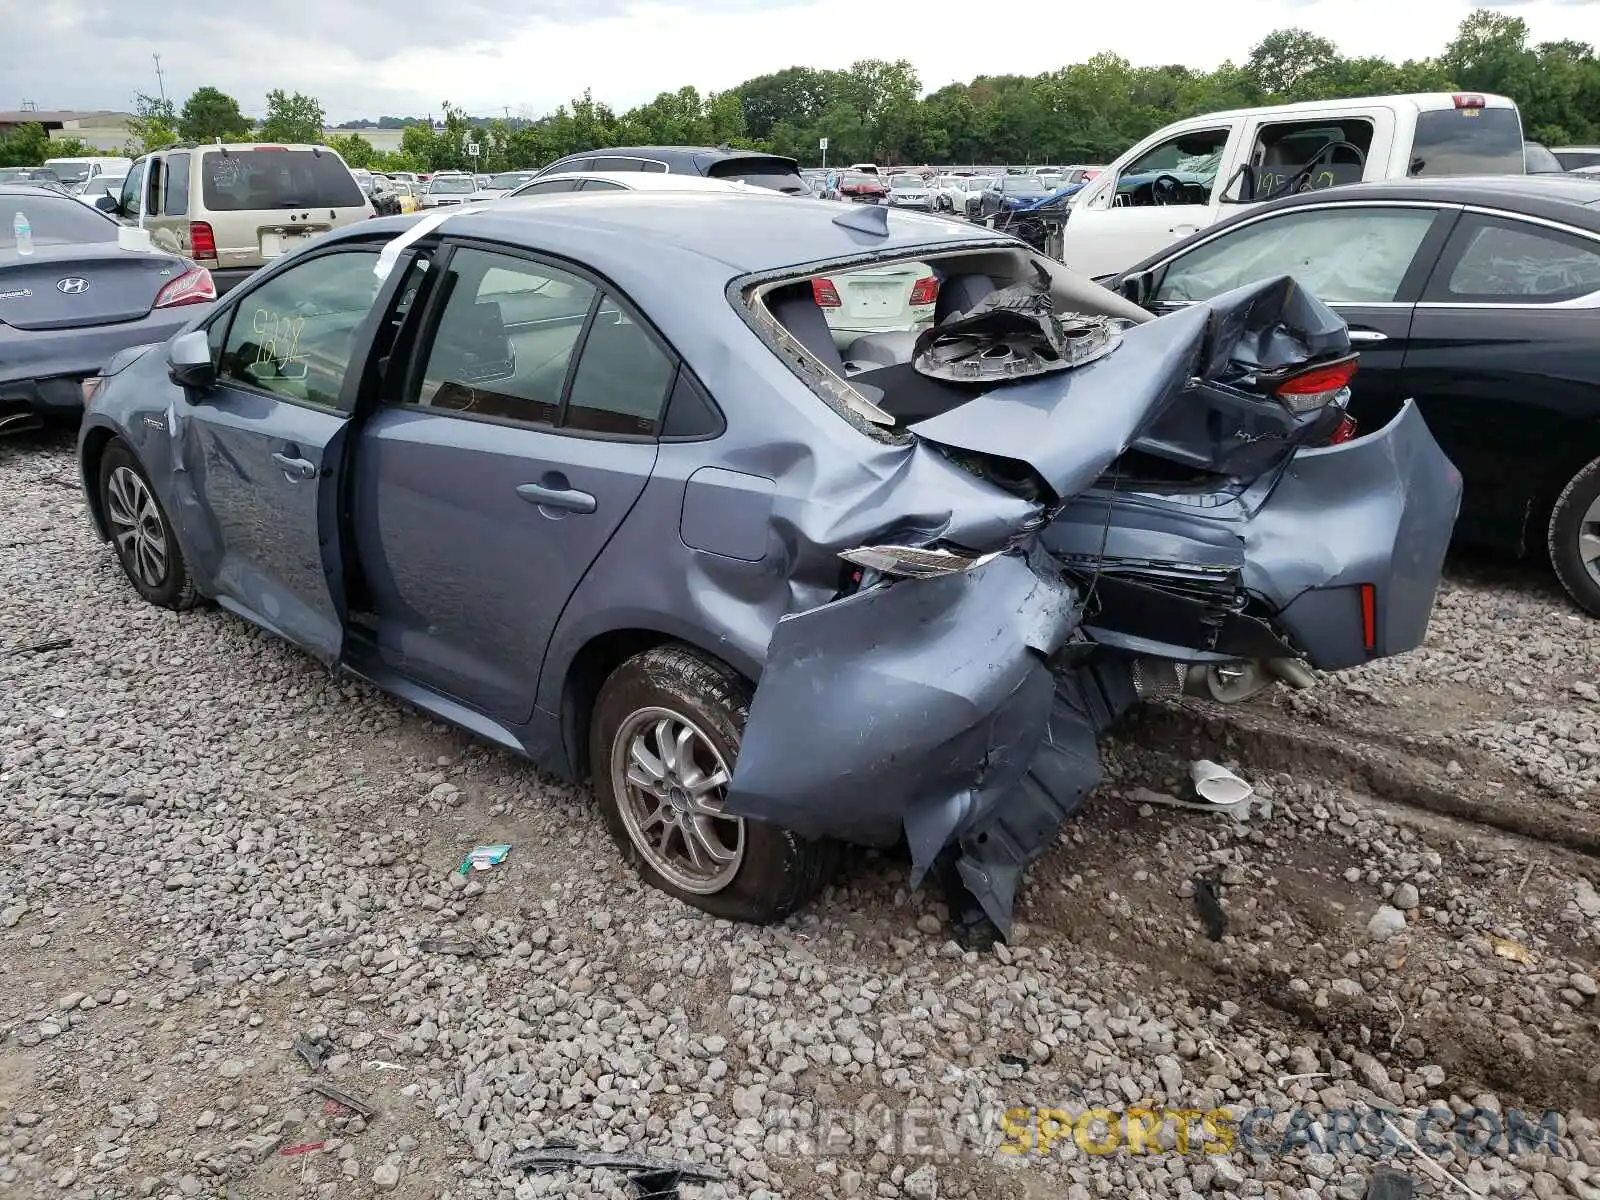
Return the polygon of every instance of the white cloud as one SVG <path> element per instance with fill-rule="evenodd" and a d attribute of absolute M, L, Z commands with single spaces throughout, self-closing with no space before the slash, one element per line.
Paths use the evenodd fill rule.
<path fill-rule="evenodd" d="M 96 0 L 71 0 L 62 9 L 80 18 L 72 29 L 59 10 L 48 40 L 22 29 L 29 53 L 7 58 L 26 95 L 44 107 L 125 107 L 132 90 L 155 90 L 149 51 L 161 50 L 170 94 L 180 97 L 201 84 L 220 86 L 258 115 L 266 89 L 279 86 L 318 95 L 333 120 L 435 111 L 446 98 L 475 114 L 543 112 L 587 89 L 618 110 L 687 84 L 713 91 L 792 65 L 843 67 L 855 58 L 909 58 L 928 89 L 981 74 L 1033 74 L 1111 50 L 1141 65 L 1179 63 L 1202 68 L 1244 58 L 1254 43 L 1274 28 L 1297 25 L 1332 38 L 1345 53 L 1400 59 L 1436 55 L 1474 5 L 1465 0 L 1230 0 L 1208 5 L 1186 0 L 1123 0 L 1079 5 L 1056 0 L 1005 6 L 946 0 L 729 0 L 695 7 L 610 0 L 592 5 L 555 0 L 501 7 L 495 0 L 420 6 L 420 19 L 406 20 L 408 5 L 344 3 L 334 19 L 305 0 L 278 1 L 279 13 L 305 10 L 303 21 L 269 20 L 266 39 L 259 20 L 194 0 L 172 0 L 162 30 L 104 30 L 109 10 L 88 15 Z M 1598 4 L 1535 0 L 1514 6 L 1538 40 L 1600 40 Z M 185 12 L 192 8 L 204 36 L 184 38 Z M 85 62 L 100 64 L 91 82 L 75 68 Z M 132 10 L 118 7 L 116 22 L 135 21 Z"/>

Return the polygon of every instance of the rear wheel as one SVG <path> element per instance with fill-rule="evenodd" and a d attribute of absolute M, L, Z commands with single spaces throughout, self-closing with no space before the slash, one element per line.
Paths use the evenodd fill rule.
<path fill-rule="evenodd" d="M 101 504 L 119 561 L 130 582 L 145 600 L 153 604 L 179 611 L 193 607 L 199 599 L 169 520 L 157 499 L 149 478 L 129 448 L 119 440 L 108 444 L 100 460 L 99 477 Z"/>
<path fill-rule="evenodd" d="M 1578 472 L 1562 491 L 1554 506 L 1548 529 L 1548 549 L 1557 577 L 1574 601 L 1591 614 L 1600 617 L 1600 459 L 1596 459 Z"/>
<path fill-rule="evenodd" d="M 833 844 L 806 839 L 771 823 L 728 815 L 723 808 L 751 696 L 748 684 L 724 665 L 681 646 L 661 646 L 625 661 L 601 687 L 590 725 L 590 760 L 594 789 L 610 833 L 648 883 L 703 911 L 725 918 L 761 923 L 780 920 L 807 902 L 823 886 L 836 858 Z"/>

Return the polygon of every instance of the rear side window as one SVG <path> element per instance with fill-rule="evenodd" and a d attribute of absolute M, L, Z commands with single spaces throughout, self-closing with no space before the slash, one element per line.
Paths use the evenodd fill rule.
<path fill-rule="evenodd" d="M 564 427 L 606 434 L 653 436 L 659 432 L 663 409 L 676 373 L 676 365 L 644 328 L 631 319 L 610 296 L 603 297 L 585 341 L 568 398 Z"/>
<path fill-rule="evenodd" d="M 797 168 L 790 162 L 779 157 L 750 156 L 723 160 L 710 165 L 706 173 L 709 177 L 742 182 L 752 186 L 792 194 L 804 194 L 807 190 Z"/>
<path fill-rule="evenodd" d="M 1565 170 L 1570 171 L 1600 165 L 1600 150 L 1563 149 L 1554 151 L 1554 157 Z"/>
<path fill-rule="evenodd" d="M 1513 108 L 1477 108 L 1459 108 L 1425 111 L 1418 115 L 1408 172 L 1410 176 L 1440 176 L 1486 174 L 1525 174 L 1523 135 L 1518 111 Z"/>
<path fill-rule="evenodd" d="M 167 156 L 164 162 L 161 185 L 161 213 L 166 216 L 186 216 L 188 212 L 190 167 L 190 157 L 188 153 L 174 153 Z"/>
<path fill-rule="evenodd" d="M 1452 263 L 1443 294 L 1427 297 L 1436 301 L 1465 303 L 1554 303 L 1600 292 L 1600 243 L 1533 224 L 1480 216 L 1457 232 L 1455 240 L 1460 252 L 1447 251 L 1445 262 Z"/>
<path fill-rule="evenodd" d="M 550 178 L 520 187 L 512 194 L 519 196 L 539 195 L 572 191 L 576 189 L 580 180 L 573 178 Z"/>
<path fill-rule="evenodd" d="M 361 207 L 366 201 L 350 171 L 337 156 L 327 151 L 258 149 L 238 151 L 207 151 L 202 157 L 202 192 L 205 208 L 217 211 L 246 211 L 315 208 Z"/>
<path fill-rule="evenodd" d="M 602 172 L 641 172 L 645 164 L 639 159 L 622 157 L 602 157 L 595 160 L 594 170 Z"/>

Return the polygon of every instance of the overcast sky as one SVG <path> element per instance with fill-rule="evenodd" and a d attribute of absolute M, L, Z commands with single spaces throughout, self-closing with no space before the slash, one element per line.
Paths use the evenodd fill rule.
<path fill-rule="evenodd" d="M 276 86 L 316 95 L 332 120 L 436 112 L 446 99 L 475 115 L 537 115 L 588 88 L 619 110 L 686 84 L 715 91 L 787 66 L 843 67 L 855 58 L 909 58 L 928 90 L 980 74 L 1036 73 L 1112 50 L 1143 66 L 1173 63 L 1209 68 L 1229 57 L 1239 62 L 1266 31 L 1291 24 L 1328 36 L 1346 53 L 1404 58 L 1436 55 L 1473 6 L 1470 0 L 1149 0 L 1027 0 L 1013 5 L 945 0 L 452 0 L 260 0 L 244 5 L 188 0 L 131 6 L 106 0 L 0 0 L 0 29 L 6 30 L 3 109 L 29 99 L 42 109 L 127 109 L 133 92 L 158 90 L 152 52 L 160 52 L 167 94 L 180 102 L 197 86 L 212 84 L 237 97 L 248 115 L 261 115 L 265 91 Z M 1600 41 L 1600 0 L 1498 0 L 1498 7 L 1526 18 L 1536 40 Z"/>

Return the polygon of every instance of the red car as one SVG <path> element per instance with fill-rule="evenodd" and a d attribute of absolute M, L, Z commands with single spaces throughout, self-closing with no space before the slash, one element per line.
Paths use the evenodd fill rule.
<path fill-rule="evenodd" d="M 887 204 L 888 190 L 881 178 L 862 172 L 846 171 L 840 172 L 829 197 L 858 203 Z"/>

